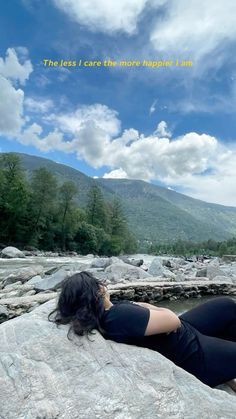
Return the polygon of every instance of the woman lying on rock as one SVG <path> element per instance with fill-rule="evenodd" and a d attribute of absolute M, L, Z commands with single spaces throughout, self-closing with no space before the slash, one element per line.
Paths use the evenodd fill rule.
<path fill-rule="evenodd" d="M 81 272 L 70 277 L 64 282 L 60 293 L 56 309 L 49 314 L 48 319 L 57 324 L 64 324 L 71 323 L 68 336 L 72 328 L 77 335 L 89 334 L 95 328 L 99 330 L 105 339 L 113 340 L 117 342 L 145 347 L 157 351 L 210 387 L 214 387 L 220 384 L 227 383 L 236 393 L 236 303 L 229 297 L 215 297 L 178 316 L 168 309 L 154 306 L 143 302 L 131 302 L 127 300 L 120 301 L 113 304 L 110 299 L 105 283 L 95 278 L 89 272 Z M 56 316 L 51 320 L 51 315 L 56 312 Z"/>

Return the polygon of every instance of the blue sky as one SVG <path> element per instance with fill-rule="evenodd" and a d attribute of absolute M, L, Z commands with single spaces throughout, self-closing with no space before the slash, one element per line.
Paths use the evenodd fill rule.
<path fill-rule="evenodd" d="M 89 0 L 13 0 L 1 3 L 0 27 L 0 151 L 17 151 L 41 156 L 70 165 L 91 176 L 141 179 L 162 185 L 206 201 L 236 206 L 236 148 L 235 138 L 236 76 L 235 65 L 236 27 L 235 23 L 236 5 L 234 0 L 216 1 L 179 0 L 175 2 L 170 0 Z M 43 59 L 60 60 L 125 60 L 174 61 L 191 60 L 193 65 L 188 67 L 174 66 L 153 68 L 149 67 L 111 68 L 60 67 L 50 68 L 43 65 Z"/>

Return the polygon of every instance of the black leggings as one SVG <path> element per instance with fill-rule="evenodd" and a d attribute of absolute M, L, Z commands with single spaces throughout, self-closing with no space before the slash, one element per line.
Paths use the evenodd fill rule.
<path fill-rule="evenodd" d="M 223 296 L 213 298 L 208 301 L 197 306 L 180 315 L 179 318 L 184 320 L 194 327 L 198 331 L 197 335 L 203 352 L 203 362 L 199 365 L 200 358 L 195 357 L 189 360 L 181 367 L 194 375 L 203 382 L 211 387 L 214 387 L 232 379 L 236 378 L 236 304 L 232 298 Z"/>

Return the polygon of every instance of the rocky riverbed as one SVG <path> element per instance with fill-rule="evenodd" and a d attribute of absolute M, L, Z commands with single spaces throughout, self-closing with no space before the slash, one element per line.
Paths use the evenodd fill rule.
<path fill-rule="evenodd" d="M 102 280 L 106 280 L 112 301 L 116 301 L 120 299 L 127 299 L 135 301 L 145 301 L 154 304 L 167 301 L 169 302 L 196 298 L 200 299 L 205 296 L 220 295 L 229 295 L 236 299 L 236 261 L 232 261 L 215 258 L 201 261 L 170 257 L 158 257 L 147 255 L 136 255 L 106 258 L 98 258 L 91 255 L 83 256 L 75 254 L 64 256 L 49 252 L 45 253 L 39 252 L 24 252 L 14 248 L 2 249 L 0 261 L 0 323 L 33 310 L 40 305 L 57 297 L 64 280 L 72 274 L 86 270 Z"/>
<path fill-rule="evenodd" d="M 27 255 L 18 253 L 18 257 L 0 258 L 0 314 L 1 318 L 0 331 L 2 337 L 0 348 L 0 416 L 5 419 L 83 419 L 94 418 L 135 419 L 139 417 L 151 419 L 159 418 L 164 419 L 231 419 L 235 418 L 236 404 L 235 393 L 225 383 L 212 389 L 156 351 L 106 340 L 98 332 L 90 339 L 73 335 L 71 342 L 67 338 L 69 325 L 62 325 L 58 328 L 46 318 L 55 305 L 57 296 L 64 280 L 73 273 L 87 270 L 107 281 L 112 300 L 124 299 L 148 301 L 162 305 L 179 301 L 188 302 L 192 299 L 196 301 L 216 295 L 229 295 L 235 298 L 236 292 L 236 262 L 214 259 L 201 262 L 168 257 L 155 257 L 143 255 L 134 255 L 124 258 L 96 258 L 92 256 L 69 255 L 61 257 L 54 254 Z M 17 253 L 10 249 L 11 256 Z"/>

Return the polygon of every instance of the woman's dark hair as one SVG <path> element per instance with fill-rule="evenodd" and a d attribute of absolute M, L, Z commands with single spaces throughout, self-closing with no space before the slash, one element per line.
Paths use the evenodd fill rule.
<path fill-rule="evenodd" d="M 69 336 L 71 329 L 76 334 L 81 336 L 85 334 L 88 336 L 92 331 L 93 329 L 97 328 L 101 333 L 105 333 L 100 324 L 100 321 L 105 309 L 103 299 L 102 290 L 101 286 L 106 286 L 105 282 L 96 279 L 93 275 L 85 271 L 83 272 L 77 273 L 66 279 L 63 283 L 56 307 L 48 316 L 48 320 L 56 323 L 57 327 L 61 324 L 66 324 L 71 323 L 67 336 L 70 341 Z M 56 314 L 53 319 L 49 318 L 55 313 Z"/>

